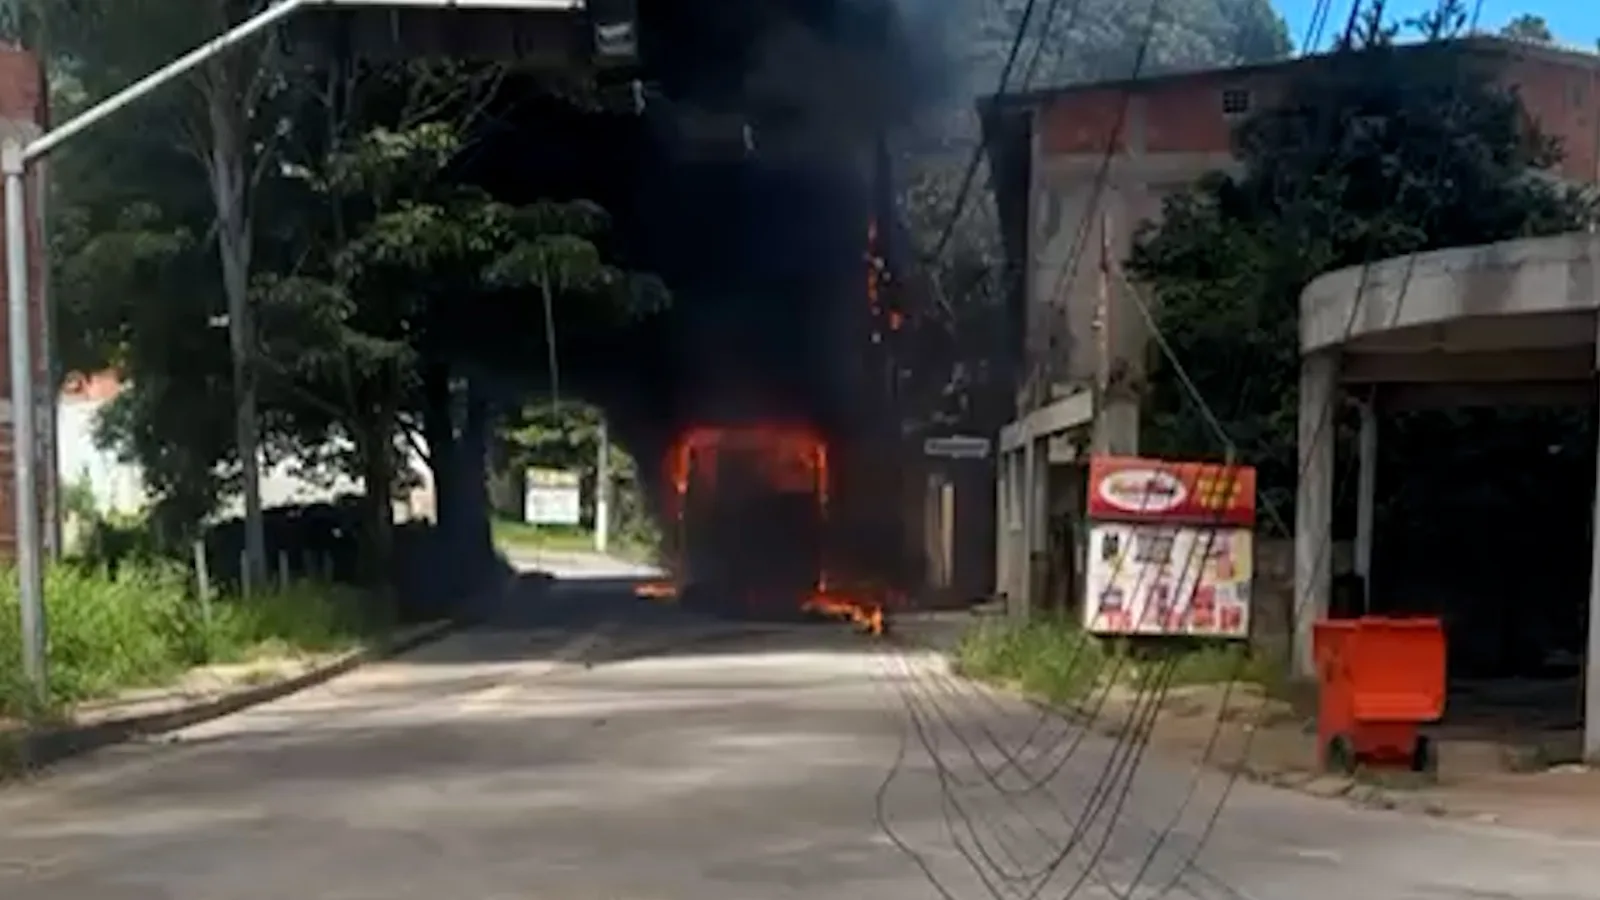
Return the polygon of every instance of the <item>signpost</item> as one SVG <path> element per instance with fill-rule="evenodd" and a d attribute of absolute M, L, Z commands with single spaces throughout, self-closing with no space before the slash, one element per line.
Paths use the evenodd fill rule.
<path fill-rule="evenodd" d="M 929 457 L 949 459 L 984 459 L 990 455 L 992 442 L 989 438 L 979 436 L 961 435 L 925 438 L 924 454 Z"/>
<path fill-rule="evenodd" d="M 581 523 L 581 504 L 580 481 L 578 473 L 564 470 L 532 468 L 526 472 L 526 482 L 524 516 L 527 523 L 535 525 L 552 525 L 575 526 Z"/>

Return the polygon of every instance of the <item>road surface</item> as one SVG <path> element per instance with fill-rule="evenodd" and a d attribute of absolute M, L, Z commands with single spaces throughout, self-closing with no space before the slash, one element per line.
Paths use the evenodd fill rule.
<path fill-rule="evenodd" d="M 32 784 L 0 790 L 0 897 L 13 900 L 816 900 L 1028 897 L 1026 869 L 1044 865 L 1086 810 L 1100 808 L 1039 897 L 1064 897 L 1082 876 L 1080 897 L 1136 896 L 1396 900 L 1600 898 L 1600 844 L 1369 811 L 1252 785 L 1236 786 L 1217 825 L 1199 847 L 1224 781 L 1144 759 L 1128 789 L 1094 792 L 1117 746 L 1049 722 L 1023 753 L 1039 774 L 1066 758 L 1050 789 L 1005 796 L 979 775 L 973 759 L 996 764 L 986 729 L 1004 746 L 1020 746 L 1037 721 L 1032 712 L 944 678 L 931 658 L 891 651 L 833 627 L 755 627 L 713 622 L 632 600 L 622 580 L 604 578 L 513 594 L 495 626 L 461 634 L 324 686 L 155 742 L 119 748 L 67 764 Z M 923 736 L 905 728 L 907 703 L 923 710 Z M 1188 805 L 1166 843 L 1155 841 L 1187 797 Z M 972 744 L 971 756 L 948 726 Z M 995 777 L 1014 786 L 1014 770 Z"/>

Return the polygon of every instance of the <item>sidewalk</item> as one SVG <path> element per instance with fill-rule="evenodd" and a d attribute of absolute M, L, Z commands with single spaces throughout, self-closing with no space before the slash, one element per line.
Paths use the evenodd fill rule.
<path fill-rule="evenodd" d="M 331 679 L 372 660 L 403 652 L 449 632 L 453 623 L 439 622 L 403 628 L 375 642 L 340 652 L 303 654 L 192 668 L 171 685 L 127 690 L 114 697 L 79 704 L 60 721 L 31 728 L 22 721 L 0 719 L 0 781 L 103 747 L 173 731 L 278 698 Z"/>
<path fill-rule="evenodd" d="M 1440 767 L 1436 781 L 1406 772 L 1358 774 L 1355 778 L 1323 772 L 1319 765 L 1314 718 L 1303 709 L 1265 693 L 1260 686 L 1239 681 L 1230 688 L 1224 684 L 1176 686 L 1166 691 L 1152 725 L 1145 717 L 1149 704 L 1133 689 L 1118 684 L 1087 697 L 1078 716 L 1092 731 L 1115 738 L 1133 730 L 1134 723 L 1149 724 L 1148 745 L 1165 757 L 1233 773 L 1250 780 L 1363 806 L 1437 817 L 1459 818 L 1583 838 L 1600 838 L 1600 770 L 1578 765 L 1542 767 L 1535 771 L 1512 771 L 1505 742 L 1462 740 L 1446 732 L 1439 736 Z M 922 613 L 895 619 L 895 630 L 905 642 L 949 655 L 974 619 L 971 615 Z"/>

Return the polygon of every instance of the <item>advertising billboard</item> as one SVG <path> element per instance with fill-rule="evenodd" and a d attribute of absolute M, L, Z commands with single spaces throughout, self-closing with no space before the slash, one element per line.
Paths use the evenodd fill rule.
<path fill-rule="evenodd" d="M 581 499 L 580 478 L 577 472 L 539 468 L 531 468 L 526 471 L 525 503 L 524 516 L 527 523 L 537 525 L 555 525 L 574 526 L 581 523 Z"/>
<path fill-rule="evenodd" d="M 1239 639 L 1249 635 L 1255 510 L 1255 471 L 1247 467 L 1099 456 L 1090 462 L 1088 511 L 1090 522 L 1084 625 L 1090 632 L 1106 635 L 1181 635 Z"/>

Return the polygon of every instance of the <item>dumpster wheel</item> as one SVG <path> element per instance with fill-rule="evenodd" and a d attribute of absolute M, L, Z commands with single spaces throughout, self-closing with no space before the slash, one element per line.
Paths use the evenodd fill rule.
<path fill-rule="evenodd" d="M 1330 739 L 1326 748 L 1326 767 L 1329 771 L 1349 776 L 1354 775 L 1357 770 L 1358 762 L 1353 742 L 1349 736 L 1342 734 L 1337 734 Z"/>
<path fill-rule="evenodd" d="M 1437 745 L 1431 738 L 1425 735 L 1419 735 L 1414 743 L 1411 762 L 1411 770 L 1416 773 L 1428 775 L 1436 775 L 1439 763 Z"/>

